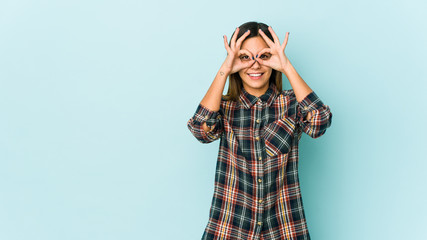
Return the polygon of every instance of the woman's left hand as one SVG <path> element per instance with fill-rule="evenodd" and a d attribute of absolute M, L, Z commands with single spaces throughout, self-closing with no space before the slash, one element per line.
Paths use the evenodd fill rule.
<path fill-rule="evenodd" d="M 270 40 L 260 28 L 259 31 L 262 37 L 266 42 L 270 48 L 265 48 L 260 51 L 255 59 L 261 64 L 270 67 L 280 72 L 284 72 L 289 63 L 289 59 L 286 56 L 284 52 L 289 37 L 289 33 L 288 31 L 282 45 L 280 45 L 279 39 L 270 25 L 268 28 L 272 36 L 273 36 L 274 42 Z M 263 55 L 268 57 L 264 58 L 261 58 Z"/>

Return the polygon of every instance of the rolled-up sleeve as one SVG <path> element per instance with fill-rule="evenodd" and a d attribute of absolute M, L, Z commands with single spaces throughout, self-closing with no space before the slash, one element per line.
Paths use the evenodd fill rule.
<path fill-rule="evenodd" d="M 331 126 L 332 120 L 332 113 L 330 107 L 322 102 L 321 100 L 313 90 L 312 92 L 305 97 L 302 101 L 297 103 L 297 122 L 300 126 L 303 132 L 313 138 L 317 138 L 321 136 L 326 132 L 327 128 Z M 311 112 L 311 118 L 307 120 L 306 118 L 309 112 Z"/>
<path fill-rule="evenodd" d="M 221 135 L 223 131 L 222 120 L 222 115 L 219 110 L 217 111 L 212 111 L 204 106 L 199 104 L 194 114 L 187 123 L 187 127 L 197 140 L 203 143 L 209 143 L 214 141 L 218 139 Z M 203 127 L 203 123 L 206 122 L 206 124 L 210 129 L 209 133 L 204 131 Z"/>

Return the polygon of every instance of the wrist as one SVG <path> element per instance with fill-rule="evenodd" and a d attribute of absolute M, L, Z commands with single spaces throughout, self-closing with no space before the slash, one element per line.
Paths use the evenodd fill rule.
<path fill-rule="evenodd" d="M 286 62 L 282 64 L 282 68 L 283 72 L 285 75 L 290 72 L 292 71 L 292 67 L 293 67 L 289 60 L 286 61 Z"/>
<path fill-rule="evenodd" d="M 218 72 L 220 75 L 220 76 L 224 76 L 226 77 L 230 75 L 231 73 L 231 69 L 228 68 L 223 65 L 224 66 L 221 66 Z"/>

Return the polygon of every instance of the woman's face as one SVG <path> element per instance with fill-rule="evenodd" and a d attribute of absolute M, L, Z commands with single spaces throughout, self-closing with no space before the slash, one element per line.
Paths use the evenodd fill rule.
<path fill-rule="evenodd" d="M 246 91 L 252 95 L 259 97 L 265 93 L 269 86 L 269 79 L 272 72 L 272 68 L 262 65 L 256 60 L 251 67 L 243 69 L 239 71 L 239 76 L 241 77 L 243 85 Z M 251 37 L 252 38 L 245 39 L 240 48 L 248 51 L 252 54 L 254 58 L 261 50 L 268 47 L 268 46 L 261 36 Z M 246 61 L 253 60 L 251 56 L 240 55 L 242 61 Z M 261 74 L 261 76 L 250 76 L 253 74 Z M 260 59 L 264 59 L 269 56 L 264 56 Z"/>

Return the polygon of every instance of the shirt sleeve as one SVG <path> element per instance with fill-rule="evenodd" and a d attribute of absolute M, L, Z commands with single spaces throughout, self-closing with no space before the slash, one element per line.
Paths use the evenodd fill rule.
<path fill-rule="evenodd" d="M 313 91 L 305 97 L 302 101 L 297 103 L 297 123 L 306 134 L 313 138 L 317 138 L 321 136 L 325 133 L 327 128 L 331 126 L 332 120 L 332 113 L 329 106 L 324 104 L 314 91 Z M 306 119 L 308 112 L 311 112 L 311 118 L 307 120 Z"/>
<path fill-rule="evenodd" d="M 187 126 L 190 131 L 199 142 L 204 143 L 209 143 L 214 141 L 218 139 L 221 135 L 223 131 L 222 119 L 222 115 L 219 110 L 217 111 L 212 111 L 204 106 L 199 104 L 192 118 L 187 122 Z M 205 121 L 206 125 L 210 128 L 210 132 L 205 132 L 202 126 Z"/>

